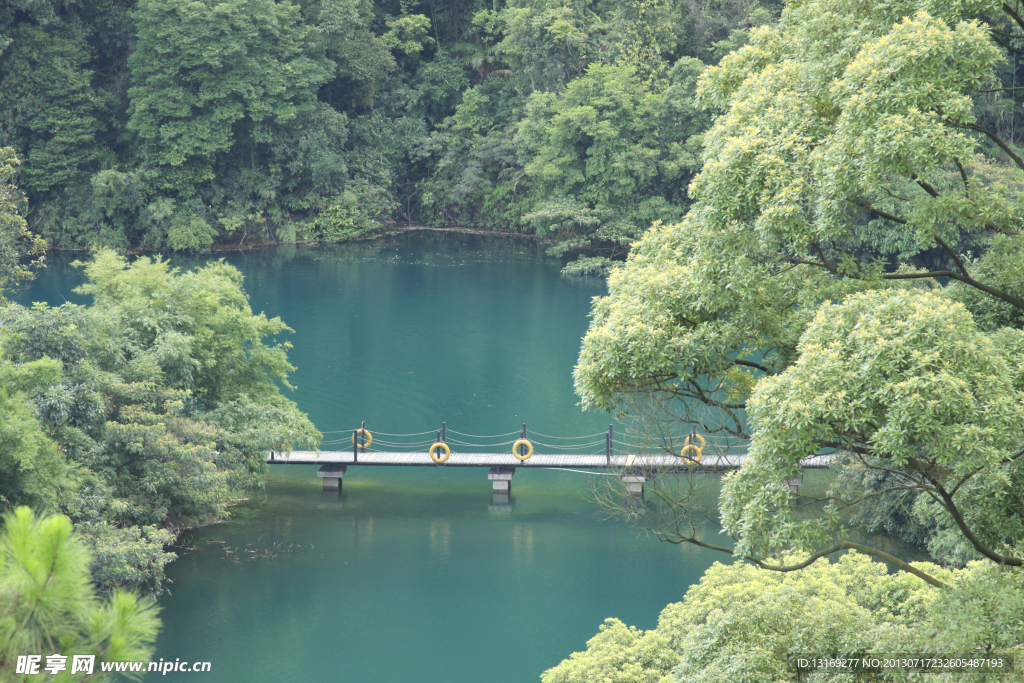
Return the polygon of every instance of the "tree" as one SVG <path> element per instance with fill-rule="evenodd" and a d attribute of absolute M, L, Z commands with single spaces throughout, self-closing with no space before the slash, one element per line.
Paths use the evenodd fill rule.
<path fill-rule="evenodd" d="M 89 554 L 73 536 L 71 521 L 60 515 L 38 518 L 25 506 L 5 514 L 3 534 L 0 538 L 0 678 L 14 680 L 18 656 L 33 654 L 45 657 L 52 654 L 97 656 L 93 676 L 72 673 L 70 656 L 65 662 L 66 670 L 54 679 L 74 681 L 99 678 L 101 661 L 143 661 L 149 659 L 159 626 L 155 604 L 151 598 L 140 598 L 129 592 L 116 592 L 106 601 L 98 601 L 89 582 Z"/>
<path fill-rule="evenodd" d="M 590 65 L 585 74 L 569 83 L 561 94 L 533 93 L 514 140 L 525 174 L 530 178 L 536 209 L 522 218 L 541 235 L 554 234 L 559 241 L 550 252 L 560 256 L 569 253 L 584 253 L 603 260 L 590 260 L 587 267 L 603 274 L 654 221 L 678 219 L 686 200 L 680 191 L 697 167 L 696 141 L 710 123 L 710 117 L 693 106 L 694 87 L 705 66 L 694 58 L 682 58 L 657 82 L 641 78 L 631 66 Z"/>
<path fill-rule="evenodd" d="M 134 13 L 138 28 L 137 47 L 127 62 L 132 74 L 128 128 L 151 144 L 155 163 L 165 166 L 160 183 L 189 197 L 197 183 L 214 178 L 211 166 L 214 156 L 233 147 L 236 125 L 243 121 L 256 142 L 269 142 L 270 125 L 286 123 L 312 106 L 314 89 L 328 79 L 328 71 L 321 58 L 306 52 L 299 7 L 270 0 L 245 0 L 193 2 L 159 2 L 143 0 Z"/>
<path fill-rule="evenodd" d="M 224 516 L 241 491 L 262 487 L 266 452 L 300 443 L 316 446 L 320 436 L 306 416 L 281 394 L 276 382 L 288 386 L 287 344 L 267 344 L 265 338 L 289 330 L 280 319 L 253 314 L 237 270 L 220 261 L 186 274 L 170 269 L 165 261 L 140 258 L 131 263 L 113 252 L 100 250 L 85 268 L 90 281 L 79 290 L 95 298 L 93 306 L 8 306 L 1 310 L 0 413 L 8 418 L 0 436 L 9 447 L 1 461 L 12 487 L 4 506 L 30 502 L 66 513 L 77 525 L 78 536 L 92 551 L 94 580 L 103 592 L 122 585 L 160 591 L 172 535 L 161 528 L 172 518 L 185 521 Z"/>
<path fill-rule="evenodd" d="M 776 26 L 753 29 L 750 42 L 707 70 L 697 90 L 701 103 L 720 112 L 705 138 L 704 166 L 689 188 L 695 203 L 681 223 L 651 229 L 609 281 L 609 296 L 598 301 L 574 377 L 583 406 L 662 418 L 665 449 L 677 450 L 681 426 L 699 422 L 706 433 L 749 444 L 750 461 L 723 484 L 720 510 L 723 527 L 736 541 L 735 552 L 767 567 L 788 570 L 778 554 L 794 549 L 814 551 L 811 558 L 850 546 L 842 517 L 863 502 L 864 491 L 836 490 L 794 510 L 784 479 L 800 472 L 799 458 L 818 452 L 850 452 L 859 466 L 889 470 L 899 481 L 873 494 L 912 491 L 932 513 L 939 537 L 945 529 L 979 555 L 1002 565 L 1021 565 L 1019 512 L 1012 506 L 1021 450 L 1019 347 L 1024 298 L 1024 243 L 1017 218 L 1024 196 L 1016 179 L 1024 164 L 1012 145 L 979 122 L 976 97 L 1001 87 L 999 65 L 1006 59 L 996 39 L 1018 41 L 1023 23 L 1010 5 L 926 3 L 861 4 L 820 0 L 790 4 Z M 693 537 L 669 533 L 672 540 L 694 542 Z"/>
<path fill-rule="evenodd" d="M 175 535 L 168 529 L 159 528 L 155 525 L 141 526 L 117 526 L 107 521 L 81 521 L 75 524 L 75 537 L 88 549 L 91 559 L 89 567 L 92 582 L 100 594 L 108 594 L 118 589 L 145 591 L 157 594 L 162 593 L 164 580 L 164 567 L 177 557 L 174 553 L 166 552 L 165 548 L 175 542 Z"/>
<path fill-rule="evenodd" d="M 138 258 L 130 265 L 114 252 L 99 252 L 85 268 L 90 281 L 79 290 L 96 298 L 89 312 L 98 343 L 90 351 L 100 369 L 117 374 L 107 386 L 112 412 L 106 426 L 107 450 L 117 471 L 156 466 L 160 469 L 176 461 L 177 474 L 138 471 L 139 496 L 151 503 L 157 499 L 143 492 L 153 486 L 144 481 L 165 482 L 156 488 L 167 494 L 165 514 L 191 516 L 220 513 L 230 490 L 258 485 L 265 470 L 264 453 L 275 445 L 318 442 L 319 436 L 307 417 L 280 393 L 277 382 L 288 388 L 287 374 L 294 369 L 287 361 L 287 343 L 268 345 L 263 339 L 289 330 L 280 319 L 252 314 L 238 270 L 220 261 L 188 273 L 179 273 L 163 261 Z M 144 523 L 162 522 L 163 515 Z"/>
<path fill-rule="evenodd" d="M 40 265 L 46 248 L 46 242 L 41 238 L 29 232 L 24 216 L 27 202 L 15 182 L 17 167 L 20 163 L 12 148 L 0 148 L 0 300 L 4 290 L 8 289 L 19 282 L 31 277 L 31 267 Z M 37 257 L 29 264 L 25 264 L 22 260 L 24 256 Z"/>
<path fill-rule="evenodd" d="M 380 231 L 388 220 L 534 231 L 561 224 L 558 253 L 587 253 L 589 260 L 573 268 L 603 272 L 654 219 L 676 221 L 686 203 L 684 185 L 696 167 L 696 136 L 679 137 L 678 125 L 693 127 L 691 95 L 660 100 L 681 57 L 708 65 L 748 39 L 748 28 L 773 20 L 777 0 L 666 1 L 516 0 L 493 8 L 485 3 L 377 2 L 370 0 L 252 0 L 48 2 L 13 0 L 0 7 L 0 142 L 16 149 L 24 162 L 23 187 L 32 203 L 31 228 L 59 248 L 141 248 L 205 251 L 217 242 L 357 239 Z M 596 85 L 593 105 L 612 122 L 621 100 L 592 68 L 621 68 L 633 74 L 622 90 L 642 109 L 656 99 L 658 140 L 651 141 L 650 116 L 630 120 L 639 130 L 618 127 L 624 145 L 659 154 L 655 182 L 639 183 L 644 205 L 599 226 L 563 221 L 563 207 L 582 202 L 595 212 L 592 197 L 609 189 L 601 176 L 590 173 L 569 196 L 544 181 L 545 190 L 532 192 L 523 168 L 538 151 L 529 141 L 518 151 L 514 139 L 531 97 L 576 92 L 564 109 L 586 106 L 587 89 Z M 1001 130 L 1012 137 L 1019 124 L 1013 98 L 991 93 L 985 106 Z M 649 177 L 646 167 L 634 165 L 612 175 Z M 470 99 L 464 115 L 457 114 L 465 95 Z M 710 118 L 700 113 L 699 132 Z"/>
<path fill-rule="evenodd" d="M 870 681 L 887 680 L 988 681 L 990 674 L 972 672 L 908 674 L 903 670 L 886 673 L 842 671 L 797 672 L 797 657 L 839 655 L 851 657 L 906 652 L 955 652 L 1003 655 L 1016 651 L 1022 633 L 1013 610 L 1019 608 L 1022 594 L 1013 587 L 1020 581 L 1020 570 L 1000 573 L 977 562 L 965 570 L 948 570 L 923 562 L 916 566 L 957 587 L 957 591 L 942 591 L 903 573 L 889 574 L 884 564 L 852 552 L 833 564 L 821 559 L 795 575 L 764 572 L 748 564 L 714 564 L 680 601 L 663 609 L 656 629 L 644 632 L 609 618 L 584 650 L 541 675 L 543 683 L 587 683 L 594 680 L 621 683 L 718 683 L 776 681 Z M 996 613 L 1005 628 L 990 628 Z"/>
<path fill-rule="evenodd" d="M 66 460 L 55 444 L 44 432 L 35 414 L 32 393 L 36 388 L 56 382 L 60 372 L 59 364 L 50 359 L 43 359 L 17 366 L 6 359 L 0 359 L 0 509 L 21 505 L 42 505 L 58 507 L 71 501 L 81 476 L 80 468 Z"/>
<path fill-rule="evenodd" d="M 23 172 L 34 202 L 61 196 L 63 188 L 76 188 L 87 182 L 90 174 L 113 162 L 113 152 L 104 144 L 107 137 L 105 120 L 113 116 L 114 97 L 96 86 L 96 75 L 90 67 L 91 48 L 88 43 L 88 32 L 70 22 L 62 22 L 51 16 L 38 21 L 9 22 L 0 17 L 0 25 L 9 25 L 11 44 L 0 56 L 0 99 L 3 103 L 2 124 L 10 144 L 16 148 L 26 163 Z"/>

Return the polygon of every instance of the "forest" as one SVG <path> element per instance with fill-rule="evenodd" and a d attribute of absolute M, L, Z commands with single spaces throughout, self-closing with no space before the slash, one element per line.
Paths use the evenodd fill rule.
<path fill-rule="evenodd" d="M 645 0 L 630 2 L 378 2 L 359 0 L 213 2 L 98 0 L 67 2 L 15 0 L 0 7 L 0 147 L 12 148 L 20 161 L 18 185 L 26 197 L 28 228 L 54 248 L 209 250 L 213 245 L 305 240 L 345 240 L 370 235 L 396 223 L 470 227 L 537 234 L 549 238 L 556 253 L 585 257 L 573 269 L 601 274 L 653 220 L 674 221 L 686 210 L 686 186 L 699 166 L 699 137 L 712 120 L 692 102 L 696 80 L 705 67 L 745 40 L 748 31 L 777 17 L 780 4 L 755 0 L 724 2 Z"/>
<path fill-rule="evenodd" d="M 742 0 L 518 1 L 509 3 L 227 0 L 14 0 L 0 10 L 0 288 L 8 291 L 31 278 L 49 249 L 81 249 L 89 306 L 18 306 L 0 298 L 0 506 L 6 511 L 0 569 L 0 676 L 25 647 L 76 640 L 112 658 L 148 652 L 157 626 L 151 596 L 161 591 L 174 526 L 223 517 L 236 496 L 263 486 L 268 448 L 316 447 L 322 435 L 284 394 L 290 372 L 284 320 L 253 314 L 238 271 L 220 261 L 183 273 L 159 257 L 126 258 L 125 252 L 361 238 L 413 223 L 537 234 L 572 273 L 607 276 L 607 294 L 595 299 L 573 377 L 582 408 L 611 414 L 674 454 L 680 428 L 747 445 L 748 461 L 714 490 L 698 475 L 650 478 L 644 504 L 613 487 L 593 493 L 605 511 L 668 543 L 718 552 L 722 559 L 646 632 L 611 618 L 582 651 L 542 674 L 544 683 L 847 680 L 988 681 L 986 672 L 799 672 L 797 653 L 928 653 L 1024 657 L 1024 155 L 1022 137 L 1024 6 L 990 0 L 791 0 L 783 4 Z M 794 490 L 805 456 L 834 456 L 827 488 Z M 881 532 L 928 554 L 924 563 L 874 539 Z M 52 600 L 39 587 L 65 586 Z"/>

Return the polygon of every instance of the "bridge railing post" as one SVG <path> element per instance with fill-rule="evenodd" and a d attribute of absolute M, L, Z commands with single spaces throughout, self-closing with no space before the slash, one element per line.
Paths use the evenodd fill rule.
<path fill-rule="evenodd" d="M 365 425 L 365 421 L 361 421 L 360 438 L 360 450 L 365 453 L 366 435 Z"/>
<path fill-rule="evenodd" d="M 358 463 L 358 431 L 354 431 L 352 440 L 353 448 L 353 463 Z"/>
<path fill-rule="evenodd" d="M 613 452 L 613 426 L 614 425 L 610 424 L 608 433 L 606 436 L 606 463 L 610 468 L 611 464 L 611 459 Z"/>

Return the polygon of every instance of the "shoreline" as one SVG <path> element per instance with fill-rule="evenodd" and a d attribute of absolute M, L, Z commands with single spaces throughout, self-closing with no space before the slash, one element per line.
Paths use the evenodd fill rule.
<path fill-rule="evenodd" d="M 458 226 L 436 227 L 415 224 L 403 226 L 394 225 L 379 233 L 354 240 L 345 240 L 351 242 L 365 241 L 407 232 L 427 231 L 477 235 L 523 238 L 539 241 L 548 241 L 548 239 L 529 233 L 519 233 L 502 230 L 491 230 Z M 342 244 L 346 242 L 333 242 L 317 239 L 288 242 L 277 240 L 254 240 L 244 244 L 240 242 L 229 242 L 212 245 L 207 253 L 245 251 L 281 245 L 295 245 Z M 130 255 L 159 252 L 168 252 L 173 250 L 144 247 L 132 247 L 123 252 Z M 90 252 L 89 248 L 49 248 L 46 252 Z"/>

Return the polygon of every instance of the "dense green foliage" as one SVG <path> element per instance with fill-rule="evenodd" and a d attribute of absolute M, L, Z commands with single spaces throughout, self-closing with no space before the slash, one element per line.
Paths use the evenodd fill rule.
<path fill-rule="evenodd" d="M 307 418 L 278 390 L 277 381 L 288 387 L 287 344 L 265 342 L 288 329 L 280 319 L 252 314 L 237 270 L 219 261 L 185 274 L 169 268 L 167 262 L 141 257 L 130 264 L 112 251 L 99 251 L 85 267 L 89 280 L 79 291 L 95 298 L 91 307 L 36 305 L 30 309 L 7 303 L 0 310 L 0 426 L 3 506 L 27 504 L 63 512 L 75 522 L 78 536 L 92 551 L 94 580 L 105 591 L 116 585 L 136 585 L 159 589 L 164 566 L 173 556 L 163 550 L 174 538 L 164 527 L 167 521 L 219 519 L 242 491 L 262 486 L 266 450 L 299 444 L 315 445 L 320 437 Z"/>
<path fill-rule="evenodd" d="M 45 241 L 29 232 L 24 216 L 26 207 L 25 197 L 14 182 L 19 162 L 12 148 L 0 148 L 0 292 L 31 276 L 31 265 L 35 265 L 39 262 L 25 264 L 25 257 L 39 256 L 45 249 L 46 245 Z"/>
<path fill-rule="evenodd" d="M 31 679 L 71 681 L 104 680 L 109 677 L 100 672 L 100 661 L 143 661 L 149 659 L 159 626 L 154 600 L 117 590 L 107 600 L 99 601 L 90 582 L 88 550 L 72 535 L 72 525 L 66 517 L 56 515 L 38 518 L 25 506 L 4 515 L 3 533 L 0 537 L 0 681 L 29 680 L 15 673 L 18 656 L 33 654 L 42 656 L 39 674 L 32 675 Z M 96 656 L 92 675 L 72 671 L 72 654 Z M 46 657 L 55 654 L 65 654 L 64 670 L 54 676 L 42 670 L 47 664 Z"/>
<path fill-rule="evenodd" d="M 699 475 L 648 482 L 649 500 L 642 505 L 628 496 L 598 497 L 667 541 L 716 549 L 744 560 L 733 568 L 712 569 L 681 605 L 667 609 L 657 630 L 644 634 L 613 621 L 580 653 L 545 674 L 547 683 L 598 680 L 626 681 L 797 680 L 790 657 L 800 652 L 1020 652 L 1024 532 L 1020 486 L 1024 448 L 1024 282 L 1024 238 L 1020 233 L 1024 169 L 1008 107 L 1015 92 L 1024 19 L 1010 4 L 926 2 L 859 3 L 842 0 L 802 0 L 788 3 L 777 25 L 755 29 L 748 43 L 705 71 L 697 87 L 698 100 L 718 114 L 703 140 L 703 166 L 689 187 L 693 204 L 681 221 L 651 228 L 609 279 L 609 296 L 596 301 L 574 378 L 584 406 L 618 412 L 659 447 L 677 454 L 691 423 L 709 438 L 709 450 L 745 445 L 746 465 L 726 477 L 717 501 L 700 495 Z M 910 562 L 850 536 L 851 523 L 888 531 L 925 546 L 946 566 L 981 560 L 958 572 Z M 790 487 L 808 454 L 836 454 L 830 491 Z M 839 576 L 862 560 L 810 561 L 843 549 L 859 549 L 904 569 L 904 578 L 886 574 L 881 563 L 852 581 Z M 875 676 L 833 673 L 806 680 L 880 680 Z M 704 525 L 716 526 L 730 541 L 713 543 Z M 976 674 L 951 672 L 936 679 L 975 680 Z M 912 593 L 931 596 L 904 614 Z"/>
<path fill-rule="evenodd" d="M 889 574 L 883 564 L 851 552 L 832 564 L 822 559 L 795 575 L 766 572 L 745 564 L 712 566 L 680 603 L 670 605 L 661 613 L 657 628 L 644 632 L 609 618 L 587 648 L 542 675 L 543 683 L 590 683 L 597 680 L 613 683 L 719 683 L 778 681 L 874 681 L 885 680 L 972 681 L 990 680 L 991 675 L 959 672 L 912 674 L 893 670 L 887 678 L 875 673 L 823 672 L 797 674 L 796 657 L 841 653 L 855 656 L 940 651 L 1005 653 L 1022 640 L 1021 625 L 1014 617 L 1021 607 L 1020 571 L 1001 574 L 979 563 L 963 570 L 946 570 L 924 563 L 918 565 L 956 587 L 956 591 L 940 591 L 905 573 Z M 992 629 L 992 620 L 1006 626 Z"/>
<path fill-rule="evenodd" d="M 726 480 L 714 519 L 735 542 L 727 551 L 782 571 L 781 553 L 796 551 L 825 554 L 853 546 L 846 528 L 850 520 L 901 531 L 953 565 L 981 557 L 1003 566 L 1024 565 L 1020 481 L 1024 469 L 1024 377 L 1021 373 L 1024 247 L 1018 221 L 1024 201 L 1024 163 L 992 108 L 992 98 L 1016 83 L 1016 55 L 999 42 L 1020 43 L 1024 21 L 1012 7 L 998 3 L 901 2 L 880 4 L 808 0 L 788 4 L 778 24 L 754 29 L 750 42 L 705 71 L 697 88 L 699 101 L 720 113 L 704 138 L 703 167 L 689 188 L 695 202 L 681 222 L 651 229 L 609 280 L 609 296 L 598 301 L 574 377 L 585 407 L 615 410 L 652 424 L 698 423 L 706 433 L 749 445 L 750 462 Z M 805 494 L 796 506 L 785 479 L 799 475 L 803 456 L 844 452 L 836 485 L 827 497 Z M 685 525 L 659 527 L 668 541 L 698 542 Z M 900 560 L 876 549 L 864 549 L 899 564 Z M 663 447 L 679 452 L 670 437 Z"/>
<path fill-rule="evenodd" d="M 604 272 L 654 220 L 677 221 L 687 207 L 686 186 L 698 166 L 699 137 L 711 121 L 692 101 L 697 75 L 745 39 L 749 28 L 769 21 L 780 3 L 638 0 L 634 2 L 519 0 L 506 4 L 343 0 L 213 0 L 166 2 L 151 0 L 89 0 L 80 3 L 16 0 L 0 8 L 0 145 L 11 147 L 22 160 L 21 183 L 29 199 L 29 228 L 57 248 L 105 247 L 207 250 L 216 242 L 311 239 L 344 240 L 372 234 L 397 221 L 535 232 L 555 239 L 554 253 L 590 256 L 577 270 Z"/>

